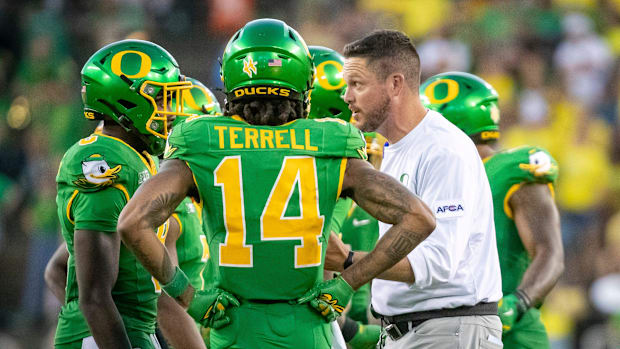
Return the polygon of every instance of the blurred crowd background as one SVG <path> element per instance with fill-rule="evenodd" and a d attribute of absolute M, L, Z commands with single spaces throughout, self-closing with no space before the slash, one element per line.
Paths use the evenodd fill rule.
<path fill-rule="evenodd" d="M 501 110 L 502 148 L 528 144 L 546 147 L 560 164 L 560 175 L 555 197 L 561 210 L 563 239 L 566 252 L 566 271 L 541 311 L 554 348 L 620 348 L 620 126 L 618 105 L 620 100 L 620 0 L 279 0 L 116 0 L 94 1 L 64 0 L 0 0 L 0 348 L 50 348 L 59 304 L 44 286 L 43 269 L 61 240 L 56 214 L 55 177 L 61 156 L 69 146 L 92 131 L 96 126 L 82 116 L 79 74 L 82 64 L 101 46 L 127 37 L 155 41 L 173 54 L 185 75 L 196 78 L 212 89 L 223 103 L 218 60 L 229 37 L 248 20 L 263 17 L 280 18 L 298 30 L 309 45 L 324 45 L 342 52 L 343 46 L 376 28 L 400 29 L 412 37 L 421 55 L 423 79 L 443 71 L 458 70 L 476 73 L 498 89 Z"/>

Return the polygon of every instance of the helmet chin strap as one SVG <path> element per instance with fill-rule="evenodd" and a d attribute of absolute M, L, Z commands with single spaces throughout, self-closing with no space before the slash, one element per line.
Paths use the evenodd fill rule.
<path fill-rule="evenodd" d="M 120 124 L 127 132 L 135 136 L 142 142 L 145 149 L 143 149 L 148 151 L 149 146 L 152 142 L 147 135 L 142 134 L 125 115 L 121 115 L 120 119 L 119 117 Z"/>

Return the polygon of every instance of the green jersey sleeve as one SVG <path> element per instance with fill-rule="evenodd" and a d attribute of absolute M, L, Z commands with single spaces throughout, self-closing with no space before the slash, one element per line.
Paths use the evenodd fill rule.
<path fill-rule="evenodd" d="M 89 193 L 104 190 L 110 187 L 122 187 L 128 190 L 138 186 L 139 179 L 144 180 L 149 176 L 140 177 L 135 164 L 130 164 L 127 160 L 125 154 L 128 150 L 119 147 L 113 148 L 112 141 L 101 136 L 94 135 L 80 141 L 66 153 L 62 161 L 57 178 L 58 183 L 72 187 L 83 193 Z M 88 143 L 90 137 L 96 137 L 93 143 Z"/>
<path fill-rule="evenodd" d="M 94 192 L 84 193 L 76 192 L 71 207 L 71 211 L 75 224 L 75 230 L 90 230 L 106 232 L 115 232 L 118 219 L 120 213 L 127 202 L 127 198 L 125 194 L 122 190 L 113 187 Z"/>
<path fill-rule="evenodd" d="M 555 184 L 559 172 L 559 168 L 556 160 L 552 157 L 550 153 L 543 148 L 531 146 L 516 148 L 514 159 L 517 161 L 514 164 L 516 172 L 520 174 L 521 182 L 532 183 L 548 183 Z"/>
<path fill-rule="evenodd" d="M 350 198 L 339 198 L 335 205 L 332 216 L 330 230 L 338 234 L 341 230 L 343 224 L 347 217 L 350 210 L 352 206 L 353 202 Z"/>

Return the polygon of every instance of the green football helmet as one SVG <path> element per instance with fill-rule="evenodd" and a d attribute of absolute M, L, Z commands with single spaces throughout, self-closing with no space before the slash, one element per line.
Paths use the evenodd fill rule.
<path fill-rule="evenodd" d="M 303 102 L 303 109 L 307 110 L 309 99 L 309 91 L 314 80 L 315 71 L 308 48 L 302 37 L 292 28 L 282 21 L 273 19 L 259 19 L 249 22 L 232 36 L 226 47 L 222 58 L 221 75 L 228 103 L 244 99 L 269 98 L 286 98 Z"/>
<path fill-rule="evenodd" d="M 343 70 L 344 58 L 337 51 L 321 46 L 310 46 L 309 49 L 316 67 L 316 76 L 311 93 L 311 103 L 308 118 L 314 118 L 333 117 L 341 119 L 348 122 L 351 118 L 352 113 L 343 97 L 346 87 L 343 77 Z"/>
<path fill-rule="evenodd" d="M 483 143 L 496 140 L 500 137 L 499 128 L 500 115 L 498 105 L 498 94 L 492 86 L 482 79 L 472 74 L 461 72 L 448 72 L 435 75 L 426 80 L 420 87 L 420 96 L 423 103 L 427 108 L 437 111 L 471 137 L 475 143 Z"/>
<path fill-rule="evenodd" d="M 202 115 L 206 114 L 211 115 L 222 115 L 221 107 L 217 99 L 211 90 L 210 90 L 199 81 L 189 77 L 185 77 L 185 80 L 192 83 L 192 88 L 187 91 L 183 91 L 182 99 L 183 103 L 183 109 L 184 113 L 196 115 Z M 175 126 L 179 123 L 184 121 L 187 117 L 177 117 L 172 125 Z"/>
<path fill-rule="evenodd" d="M 138 135 L 145 144 L 148 152 L 156 156 L 163 152 L 167 135 L 169 130 L 168 115 L 187 116 L 193 115 L 183 112 L 183 104 L 175 101 L 181 100 L 182 92 L 191 89 L 192 83 L 183 79 L 176 60 L 163 48 L 151 42 L 139 40 L 124 40 L 107 45 L 99 50 L 88 59 L 81 71 L 82 97 L 84 108 L 84 117 L 101 120 L 107 115 L 127 131 Z"/>

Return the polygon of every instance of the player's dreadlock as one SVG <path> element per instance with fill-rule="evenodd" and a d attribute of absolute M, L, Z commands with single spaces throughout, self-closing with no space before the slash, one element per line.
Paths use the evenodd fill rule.
<path fill-rule="evenodd" d="M 238 115 L 242 117 L 249 123 L 255 125 L 262 125 L 277 126 L 301 118 L 307 117 L 307 113 L 302 106 L 303 102 L 285 99 L 261 99 L 259 100 L 248 100 L 228 103 L 225 113 L 226 116 Z"/>

